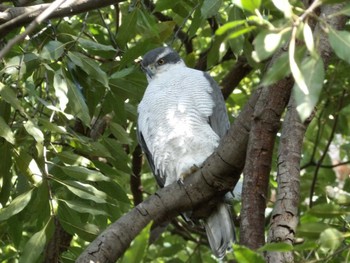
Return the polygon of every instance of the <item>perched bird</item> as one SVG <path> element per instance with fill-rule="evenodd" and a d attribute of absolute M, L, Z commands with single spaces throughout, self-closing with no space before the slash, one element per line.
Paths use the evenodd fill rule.
<path fill-rule="evenodd" d="M 221 137 L 225 134 L 229 127 L 229 122 L 225 103 L 221 91 L 217 84 L 207 73 L 187 67 L 179 54 L 169 47 L 159 47 L 145 54 L 141 63 L 142 69 L 145 73 L 148 81 L 148 86 L 138 108 L 138 140 L 147 158 L 154 175 L 160 187 L 164 187 L 180 179 L 195 167 L 199 167 L 214 151 L 218 145 Z M 214 255 L 219 258 L 223 257 L 235 238 L 234 228 L 230 211 L 228 206 L 223 202 L 218 204 L 208 218 L 204 220 L 205 227 L 209 243 Z"/>

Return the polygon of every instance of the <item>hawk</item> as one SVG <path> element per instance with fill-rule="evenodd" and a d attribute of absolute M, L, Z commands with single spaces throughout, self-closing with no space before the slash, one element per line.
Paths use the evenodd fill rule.
<path fill-rule="evenodd" d="M 221 137 L 225 134 L 229 127 L 229 121 L 223 96 L 217 84 L 207 73 L 187 67 L 179 54 L 169 47 L 159 47 L 145 54 L 141 63 L 141 68 L 146 74 L 148 86 L 138 107 L 138 140 L 145 154 L 154 175 L 160 187 L 164 187 L 180 179 L 194 167 L 199 167 L 214 151 L 218 145 Z M 214 255 L 219 258 L 223 257 L 235 238 L 234 228 L 229 207 L 224 203 L 219 203 L 210 215 L 204 222 L 209 243 Z"/>

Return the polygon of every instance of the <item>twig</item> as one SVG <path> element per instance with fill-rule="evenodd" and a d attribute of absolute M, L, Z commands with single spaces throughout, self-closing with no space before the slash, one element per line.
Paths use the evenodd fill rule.
<path fill-rule="evenodd" d="M 37 25 L 38 25 L 50 15 L 50 14 L 67 0 L 56 0 L 46 9 L 31 22 L 23 33 L 15 37 L 9 41 L 6 45 L 0 52 L 0 59 L 2 59 L 11 49 L 14 45 L 21 41 L 35 29 Z"/>

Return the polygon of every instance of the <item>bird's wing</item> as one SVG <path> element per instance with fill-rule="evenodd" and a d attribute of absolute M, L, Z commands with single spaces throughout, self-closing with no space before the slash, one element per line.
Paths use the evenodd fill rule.
<path fill-rule="evenodd" d="M 142 127 L 139 126 L 141 125 L 138 125 L 137 130 L 137 138 L 140 145 L 143 151 L 146 156 L 147 160 L 154 175 L 158 184 L 160 187 L 164 187 L 165 181 L 165 176 L 163 176 L 161 175 L 159 170 L 157 169 L 156 168 L 154 162 L 153 157 L 150 151 L 149 150 L 142 132 Z"/>
<path fill-rule="evenodd" d="M 204 75 L 209 82 L 212 89 L 211 96 L 214 102 L 214 106 L 213 111 L 211 116 L 209 116 L 209 123 L 212 128 L 217 135 L 221 138 L 225 135 L 230 126 L 224 99 L 220 89 L 218 85 L 214 79 L 207 73 L 204 73 Z"/>

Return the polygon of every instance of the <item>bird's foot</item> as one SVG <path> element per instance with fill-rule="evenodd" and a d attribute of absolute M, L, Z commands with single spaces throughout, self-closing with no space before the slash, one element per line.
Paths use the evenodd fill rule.
<path fill-rule="evenodd" d="M 199 170 L 199 167 L 197 165 L 193 165 L 190 169 L 185 172 L 184 172 L 180 174 L 180 178 L 178 179 L 178 183 L 182 185 L 184 184 L 184 179 L 188 176 Z"/>

